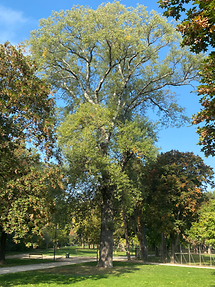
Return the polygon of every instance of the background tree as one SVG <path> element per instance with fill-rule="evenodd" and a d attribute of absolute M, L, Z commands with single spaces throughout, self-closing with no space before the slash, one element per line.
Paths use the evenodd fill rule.
<path fill-rule="evenodd" d="M 0 119 L 1 138 L 0 139 L 1 146 L 0 146 L 2 155 L 1 160 L 2 166 L 7 159 L 7 152 L 10 153 L 21 144 L 23 144 L 27 141 L 33 141 L 36 147 L 41 147 L 42 149 L 46 149 L 48 155 L 50 156 L 55 141 L 53 128 L 55 120 L 54 115 L 54 101 L 50 96 L 50 89 L 44 80 L 42 80 L 36 76 L 37 70 L 36 66 L 30 58 L 23 55 L 21 49 L 17 49 L 8 43 L 3 44 L 0 45 L 0 59 L 1 63 L 0 68 L 0 88 L 1 92 L 0 105 L 1 114 Z M 3 167 L 1 172 L 6 172 Z"/>
<path fill-rule="evenodd" d="M 75 211 L 73 215 L 74 216 L 73 225 L 74 229 L 75 227 L 76 232 L 79 236 L 80 240 L 83 245 L 85 244 L 92 245 L 96 245 L 98 246 L 100 242 L 100 238 L 101 216 L 101 211 L 98 207 L 98 203 L 95 199 L 93 200 L 87 200 L 81 196 L 80 196 L 78 200 L 76 199 L 77 204 L 76 204 L 74 209 Z"/>
<path fill-rule="evenodd" d="M 196 0 L 198 1 L 184 0 L 174 0 L 164 1 L 160 0 L 159 2 L 161 7 L 165 9 L 164 15 L 175 17 L 176 19 L 180 19 L 186 10 L 186 17 L 178 26 L 178 30 L 182 33 L 183 37 L 182 45 L 186 45 L 190 47 L 191 50 L 197 53 L 209 50 L 210 52 L 203 65 L 200 72 L 200 84 L 198 88 L 198 96 L 200 96 L 201 110 L 195 115 L 193 115 L 193 124 L 201 124 L 197 129 L 199 136 L 199 143 L 202 147 L 202 151 L 204 151 L 206 156 L 215 155 L 215 121 L 214 99 L 215 91 L 214 81 L 215 77 L 214 73 L 215 61 L 215 54 L 213 50 L 215 46 L 215 13 L 214 15 L 215 3 L 213 0 L 204 1 Z M 187 7 L 185 4 L 192 3 L 192 5 Z"/>
<path fill-rule="evenodd" d="M 89 190 L 100 194 L 102 199 L 101 204 L 101 240 L 99 266 L 112 267 L 113 199 L 121 196 L 124 189 L 130 185 L 128 178 L 123 170 L 130 158 L 139 155 L 142 159 L 146 158 L 151 151 L 153 141 L 146 127 L 144 118 L 134 116 L 138 113 L 143 117 L 151 106 L 164 113 L 164 118 L 173 123 L 184 121 L 182 110 L 177 104 L 174 96 L 168 88 L 172 86 L 179 86 L 187 84 L 192 80 L 196 78 L 199 65 L 202 60 L 200 56 L 196 57 L 184 49 L 179 48 L 180 37 L 173 26 L 168 24 L 166 20 L 155 12 L 148 14 L 144 6 L 139 5 L 135 8 L 127 8 L 118 2 L 114 2 L 99 6 L 96 10 L 85 7 L 74 7 L 70 10 L 53 13 L 51 17 L 41 20 L 39 29 L 32 32 L 28 43 L 33 57 L 40 66 L 40 70 L 46 79 L 61 92 L 65 102 L 65 107 L 61 125 L 59 129 L 59 142 L 70 167 L 70 173 L 73 179 L 78 178 L 76 189 L 83 190 L 79 187 L 85 183 Z M 162 49 L 168 50 L 166 56 L 162 53 Z"/>
<path fill-rule="evenodd" d="M 25 148 L 18 149 L 15 149 L 13 153 L 13 161 L 15 161 L 16 165 L 9 168 L 15 174 L 9 179 L 5 180 L 3 186 L 0 187 L 0 208 L 1 212 L 0 219 L 1 239 L 0 252 L 0 262 L 4 264 L 5 260 L 6 238 L 7 234 L 13 234 L 13 239 L 16 243 L 20 243 L 20 238 L 24 238 L 25 244 L 29 247 L 33 245 L 35 248 L 38 243 L 32 240 L 32 236 L 42 236 L 41 228 L 46 224 L 49 219 L 51 214 L 54 210 L 54 201 L 50 193 L 50 188 L 56 188 L 60 183 L 60 173 L 56 168 L 48 166 L 42 169 L 37 167 L 40 166 L 39 155 L 33 155 Z"/>
<path fill-rule="evenodd" d="M 149 157 L 147 161 L 143 161 L 138 155 L 136 158 L 132 158 L 127 165 L 125 170 L 128 175 L 130 180 L 132 183 L 133 189 L 138 191 L 133 197 L 129 196 L 124 198 L 123 203 L 123 218 L 125 229 L 125 238 L 126 236 L 126 230 L 130 224 L 132 228 L 133 234 L 135 234 L 139 242 L 140 251 L 140 255 L 146 262 L 147 256 L 147 251 L 145 223 L 145 201 L 146 197 L 145 188 L 144 176 L 146 171 L 146 166 L 148 166 L 151 161 L 155 160 L 156 156 L 155 154 L 154 156 L 150 158 Z M 126 239 L 128 242 L 127 238 Z"/>
<path fill-rule="evenodd" d="M 172 251 L 171 258 L 174 262 L 174 252 L 177 239 L 185 233 L 185 230 L 191 228 L 191 222 L 195 221 L 199 213 L 197 213 L 204 198 L 203 193 L 205 187 L 207 183 L 212 183 L 213 172 L 211 167 L 205 165 L 200 157 L 188 152 L 184 153 L 172 150 L 172 151 L 160 154 L 157 158 L 155 162 L 151 165 L 149 173 L 146 175 L 145 182 L 146 189 L 148 193 L 147 202 L 146 216 L 148 220 L 148 228 L 152 228 L 158 230 L 162 233 L 169 235 L 172 242 Z"/>
<path fill-rule="evenodd" d="M 215 242 L 215 219 L 214 221 L 215 215 L 215 202 L 214 200 L 210 200 L 202 204 L 202 205 L 199 211 L 199 216 L 197 221 L 193 222 L 191 227 L 187 232 L 188 237 L 188 241 L 195 245 L 204 244 L 211 246 L 214 246 Z"/>
<path fill-rule="evenodd" d="M 31 150 L 26 148 L 26 143 L 31 141 L 44 152 L 44 156 L 50 157 L 55 142 L 54 133 L 54 102 L 50 97 L 50 90 L 48 85 L 42 80 L 35 75 L 37 70 L 35 65 L 30 58 L 23 55 L 21 49 L 14 47 L 8 43 L 3 44 L 5 45 L 0 45 L 0 59 L 1 63 L 0 68 L 0 174 L 1 178 L 0 187 L 0 228 L 1 232 L 0 259 L 0 263 L 5 262 L 5 255 L 6 233 L 13 233 L 13 237 L 16 242 L 22 237 L 26 237 L 26 245 L 31 243 L 27 239 L 30 234 L 39 234 L 41 225 L 47 220 L 51 208 L 53 204 L 48 193 L 48 187 L 56 185 L 59 178 L 57 169 L 49 167 L 39 168 L 40 164 L 39 156 Z"/>
<path fill-rule="evenodd" d="M 215 32 L 214 34 L 215 26 L 215 19 L 214 10 L 215 4 L 213 0 L 203 1 L 199 0 L 195 1 L 189 0 L 169 0 L 165 1 L 161 0 L 157 2 L 160 3 L 160 7 L 166 10 L 163 14 L 168 17 L 170 16 L 173 17 L 177 20 L 184 16 L 184 11 L 186 16 L 178 26 L 178 30 L 183 33 L 183 40 L 182 44 L 185 45 L 190 46 L 191 50 L 197 53 L 203 51 L 207 51 L 209 47 L 215 47 Z M 185 5 L 189 3 L 192 3 L 192 5 Z"/>
<path fill-rule="evenodd" d="M 48 222 L 47 225 L 44 226 L 41 231 L 43 237 L 40 238 L 39 244 L 39 248 L 44 248 L 48 249 L 49 248 L 53 248 L 55 244 L 56 242 L 56 244 L 55 248 L 64 247 L 68 245 L 69 245 L 70 239 L 69 234 L 71 229 L 71 225 L 66 225 L 61 228 L 60 225 L 53 224 L 52 222 Z"/>

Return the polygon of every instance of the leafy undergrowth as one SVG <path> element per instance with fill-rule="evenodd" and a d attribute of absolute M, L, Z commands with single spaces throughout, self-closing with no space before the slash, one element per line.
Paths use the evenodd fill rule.
<path fill-rule="evenodd" d="M 39 287 L 37 286 L 46 287 L 54 287 L 58 286 L 67 287 L 67 286 L 78 287 L 84 286 L 89 287 L 116 287 L 120 286 L 131 287 L 143 286 L 156 287 L 154 286 L 163 287 L 171 286 L 178 287 L 192 286 L 199 287 L 208 286 L 212 287 L 215 286 L 215 270 L 209 269 L 204 269 L 169 266 L 147 265 L 129 262 L 114 262 L 114 268 L 109 269 L 97 268 L 95 261 L 90 263 L 80 264 L 43 270 L 31 272 L 26 272 L 3 275 L 0 275 L 0 286 L 5 287 L 22 287 L 20 286 L 29 287 Z"/>

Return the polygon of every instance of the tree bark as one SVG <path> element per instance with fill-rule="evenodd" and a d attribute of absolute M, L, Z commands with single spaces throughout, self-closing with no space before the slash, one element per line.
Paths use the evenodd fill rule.
<path fill-rule="evenodd" d="M 143 222 L 143 231 L 144 245 L 144 262 L 147 262 L 148 256 L 148 250 L 146 238 L 145 225 Z"/>
<path fill-rule="evenodd" d="M 159 249 L 155 244 L 155 257 L 159 257 Z"/>
<path fill-rule="evenodd" d="M 126 244 L 127 252 L 126 250 L 127 255 L 127 259 L 130 260 L 131 260 L 130 253 L 130 248 L 128 236 L 127 220 L 126 219 L 125 212 L 123 209 L 123 216 L 124 228 L 125 234 Z"/>
<path fill-rule="evenodd" d="M 5 256 L 6 250 L 6 241 L 7 235 L 3 230 L 1 226 L 0 228 L 0 236 L 1 234 L 0 243 L 0 265 L 6 264 Z"/>
<path fill-rule="evenodd" d="M 208 254 L 212 254 L 211 251 L 211 246 L 209 244 L 208 249 Z"/>
<path fill-rule="evenodd" d="M 175 239 L 173 235 L 171 237 L 171 250 L 170 263 L 173 263 L 171 264 L 175 263 Z"/>
<path fill-rule="evenodd" d="M 113 267 L 113 192 L 110 187 L 107 186 L 102 188 L 102 195 L 103 201 L 101 207 L 101 227 L 100 246 L 99 261 L 97 266 L 100 267 L 109 268 Z"/>
<path fill-rule="evenodd" d="M 146 263 L 147 260 L 147 251 L 148 253 L 146 240 L 145 233 L 145 225 L 139 226 L 137 223 L 137 230 L 136 235 L 137 235 L 140 247 L 141 257 Z M 141 226 L 141 230 L 140 228 Z"/>
<path fill-rule="evenodd" d="M 134 212 L 135 222 L 135 233 L 138 239 L 140 247 L 141 256 L 144 261 L 147 261 L 148 253 L 147 245 L 145 233 L 145 226 L 144 221 L 142 217 L 142 215 L 139 215 Z"/>
<path fill-rule="evenodd" d="M 161 243 L 162 241 L 161 246 L 161 261 L 164 262 L 166 261 L 166 250 L 165 237 L 163 231 L 161 234 Z"/>

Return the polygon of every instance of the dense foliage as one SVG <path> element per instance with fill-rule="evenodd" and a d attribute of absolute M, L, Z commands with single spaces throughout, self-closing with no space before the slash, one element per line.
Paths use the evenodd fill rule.
<path fill-rule="evenodd" d="M 48 219 L 54 203 L 49 193 L 50 189 L 56 187 L 59 183 L 60 175 L 58 169 L 47 165 L 41 165 L 39 155 L 37 155 L 34 149 L 27 148 L 31 142 L 36 148 L 39 147 L 47 160 L 51 156 L 55 141 L 54 130 L 54 101 L 50 97 L 50 88 L 45 82 L 36 76 L 37 69 L 36 66 L 29 57 L 24 56 L 20 48 L 16 48 L 6 42 L 4 45 L 0 45 L 0 155 L 0 174 L 1 178 L 0 187 L 0 233 L 1 237 L 0 252 L 0 260 L 4 263 L 6 234 L 11 232 L 15 241 L 18 242 L 20 238 L 25 237 L 27 245 L 32 245 L 31 235 L 40 235 L 40 229 Z"/>
<path fill-rule="evenodd" d="M 198 88 L 198 96 L 200 96 L 200 102 L 202 106 L 200 112 L 193 116 L 193 124 L 201 124 L 197 129 L 199 136 L 199 145 L 201 145 L 206 156 L 215 155 L 215 139 L 214 126 L 215 122 L 214 99 L 215 92 L 214 85 L 214 69 L 215 55 L 213 49 L 215 46 L 215 15 L 214 11 L 215 7 L 215 0 L 202 1 L 198 0 L 197 1 L 185 0 L 173 0 L 167 1 L 159 0 L 160 6 L 166 10 L 164 13 L 167 16 L 171 16 L 180 19 L 184 13 L 181 12 L 186 12 L 186 18 L 178 25 L 178 29 L 183 35 L 182 45 L 186 45 L 190 47 L 191 50 L 197 53 L 210 50 L 210 52 L 201 69 L 200 76 L 200 85 Z M 187 7 L 185 4 L 192 3 L 192 5 Z"/>

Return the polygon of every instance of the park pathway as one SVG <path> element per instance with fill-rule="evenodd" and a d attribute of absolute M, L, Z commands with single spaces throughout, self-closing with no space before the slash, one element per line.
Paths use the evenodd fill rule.
<path fill-rule="evenodd" d="M 69 265 L 82 263 L 96 261 L 96 258 L 90 257 L 73 257 L 69 258 L 62 258 L 57 261 L 48 263 L 32 264 L 28 265 L 24 265 L 9 267 L 4 267 L 0 268 L 0 275 L 11 273 L 21 272 L 37 270 L 44 269 L 52 268 L 56 267 Z M 140 261 L 132 260 L 133 262 L 135 261 L 139 263 L 140 264 L 161 265 L 170 266 L 184 267 L 191 268 L 198 268 L 215 269 L 215 267 L 205 266 L 184 265 L 179 264 L 161 263 L 144 263 Z M 122 261 L 126 261 L 127 259 L 126 257 L 122 256 L 118 257 L 114 257 L 113 260 Z M 20 259 L 20 255 L 16 255 L 14 256 L 10 256 L 10 258 L 13 257 L 19 257 Z M 21 256 L 26 257 L 26 253 Z"/>
<path fill-rule="evenodd" d="M 95 258 L 85 257 L 74 257 L 72 258 L 66 259 L 62 259 L 59 261 L 47 263 L 33 264 L 28 265 L 24 265 L 9 267 L 4 267 L 0 268 L 0 275 L 4 274 L 20 272 L 37 270 L 44 269 L 46 269 L 56 267 L 69 265 L 87 262 L 97 261 L 96 260 Z"/>

